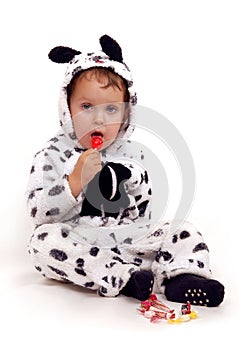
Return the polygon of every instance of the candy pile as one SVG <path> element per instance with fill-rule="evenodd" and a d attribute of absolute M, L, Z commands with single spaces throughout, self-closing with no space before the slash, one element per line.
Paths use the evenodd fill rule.
<path fill-rule="evenodd" d="M 180 317 L 176 318 L 175 310 L 170 308 L 158 300 L 156 295 L 155 294 L 151 294 L 149 298 L 146 300 L 141 302 L 141 308 L 136 309 L 143 315 L 143 316 L 151 320 L 150 321 L 150 322 L 155 323 L 163 319 L 168 321 L 168 323 L 173 324 L 179 324 L 183 322 L 189 321 L 193 319 L 197 318 L 197 313 L 192 310 L 191 309 L 190 303 L 188 301 L 187 303 L 182 305 L 180 313 Z"/>

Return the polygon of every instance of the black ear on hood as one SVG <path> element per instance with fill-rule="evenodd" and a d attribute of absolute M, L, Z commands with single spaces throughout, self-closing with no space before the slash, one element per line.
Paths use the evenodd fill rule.
<path fill-rule="evenodd" d="M 123 62 L 122 52 L 121 48 L 117 42 L 113 39 L 107 35 L 103 35 L 100 39 L 100 44 L 102 48 L 102 51 L 108 55 L 110 59 L 121 63 Z"/>
<path fill-rule="evenodd" d="M 75 55 L 81 54 L 81 52 L 68 47 L 61 46 L 57 46 L 50 51 L 48 55 L 49 59 L 56 63 L 68 63 L 73 59 Z"/>

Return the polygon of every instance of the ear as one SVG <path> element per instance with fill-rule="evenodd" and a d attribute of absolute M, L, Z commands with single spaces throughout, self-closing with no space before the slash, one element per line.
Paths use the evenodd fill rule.
<path fill-rule="evenodd" d="M 80 52 L 68 47 L 58 46 L 57 46 L 50 51 L 48 55 L 49 59 L 56 63 L 67 63 L 71 61 L 74 57 L 75 55 L 80 54 L 82 53 Z"/>
<path fill-rule="evenodd" d="M 102 51 L 108 55 L 111 60 L 117 61 L 121 63 L 123 62 L 122 52 L 121 48 L 117 42 L 107 35 L 103 35 L 100 39 L 100 44 L 102 48 Z"/>

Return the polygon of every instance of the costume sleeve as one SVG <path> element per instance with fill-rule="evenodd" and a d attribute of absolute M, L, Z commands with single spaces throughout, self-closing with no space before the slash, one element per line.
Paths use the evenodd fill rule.
<path fill-rule="evenodd" d="M 26 197 L 28 210 L 30 216 L 35 225 L 39 225 L 47 223 L 60 222 L 65 218 L 69 211 L 76 207 L 76 213 L 79 212 L 84 196 L 83 192 L 76 198 L 72 195 L 68 181 L 68 175 L 62 170 L 63 173 L 59 173 L 55 164 L 54 159 L 49 152 L 42 151 L 35 156 L 31 170 L 26 193 Z"/>

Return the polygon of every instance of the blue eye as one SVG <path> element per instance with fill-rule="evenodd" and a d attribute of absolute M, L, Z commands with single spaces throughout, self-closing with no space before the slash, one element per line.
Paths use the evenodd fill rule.
<path fill-rule="evenodd" d="M 118 110 L 116 106 L 112 105 L 110 105 L 106 107 L 107 112 L 112 113 L 118 112 L 116 111 Z"/>
<path fill-rule="evenodd" d="M 91 111 L 93 108 L 93 106 L 91 104 L 87 103 L 83 103 L 81 106 L 83 110 L 87 111 Z"/>

